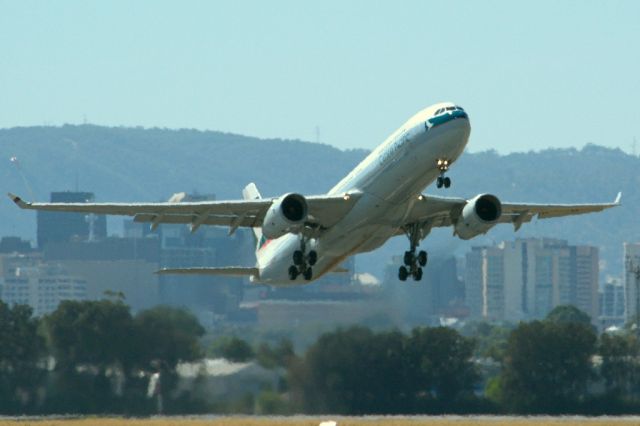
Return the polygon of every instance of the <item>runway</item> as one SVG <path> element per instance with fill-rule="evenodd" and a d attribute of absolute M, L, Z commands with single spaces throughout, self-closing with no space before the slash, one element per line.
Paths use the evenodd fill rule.
<path fill-rule="evenodd" d="M 0 426 L 23 426 L 27 425 L 44 426 L 83 426 L 88 425 L 123 426 L 127 425 L 140 426 L 275 426 L 279 425 L 296 426 L 317 426 L 324 422 L 335 421 L 338 426 L 363 426 L 374 425 L 397 426 L 463 426 L 480 425 L 487 426 L 496 425 L 500 426 L 507 425 L 526 426 L 533 425 L 554 426 L 585 425 L 596 426 L 619 425 L 640 425 L 640 416 L 607 416 L 595 417 L 573 416 L 409 416 L 364 416 L 360 417 L 336 416 L 223 416 L 206 415 L 208 416 L 162 416 L 145 418 L 105 417 L 76 416 L 0 417 Z"/>

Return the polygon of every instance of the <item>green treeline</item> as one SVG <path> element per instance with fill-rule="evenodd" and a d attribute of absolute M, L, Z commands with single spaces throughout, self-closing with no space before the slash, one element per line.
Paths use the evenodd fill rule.
<path fill-rule="evenodd" d="M 133 314 L 121 300 L 63 302 L 55 312 L 42 318 L 33 318 L 31 309 L 21 305 L 10 307 L 0 302 L 0 414 L 82 413 L 140 415 L 155 413 L 235 413 L 283 414 L 294 413 L 375 414 L 504 413 L 531 414 L 615 414 L 640 412 L 640 341 L 635 330 L 598 335 L 585 314 L 570 306 L 558 307 L 545 319 L 506 327 L 473 322 L 459 329 L 418 327 L 407 333 L 399 331 L 375 331 L 361 326 L 325 333 L 303 353 L 296 354 L 292 343 L 286 339 L 272 345 L 262 342 L 253 345 L 235 336 L 225 336 L 205 345 L 204 330 L 192 315 L 180 309 L 159 307 Z M 201 390 L 178 391 L 179 377 L 175 367 L 181 362 L 198 360 L 204 357 L 222 357 L 235 362 L 253 361 L 265 369 L 280 374 L 277 386 L 266 386 L 235 401 L 221 401 Z M 153 375 L 162 377 L 156 389 L 150 386 Z"/>
<path fill-rule="evenodd" d="M 184 401 L 175 401 L 169 396 L 176 381 L 175 368 L 178 362 L 198 359 L 204 356 L 198 341 L 205 331 L 195 318 L 185 311 L 166 307 L 157 307 L 132 316 L 128 307 L 121 301 L 65 301 L 51 314 L 40 319 L 32 317 L 32 309 L 24 305 L 8 306 L 0 301 L 0 414 L 53 413 L 112 413 L 149 414 L 157 411 L 157 399 L 148 397 L 149 377 L 155 373 L 161 373 L 162 385 L 158 391 L 167 395 L 165 399 L 168 411 L 177 411 L 185 406 Z"/>

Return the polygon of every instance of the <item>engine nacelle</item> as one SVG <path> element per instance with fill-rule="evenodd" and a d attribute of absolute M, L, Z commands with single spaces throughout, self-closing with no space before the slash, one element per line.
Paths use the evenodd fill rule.
<path fill-rule="evenodd" d="M 501 203 L 496 196 L 489 194 L 480 194 L 467 202 L 455 226 L 455 232 L 461 239 L 468 240 L 478 235 L 486 233 L 490 229 L 497 224 L 502 212 Z"/>
<path fill-rule="evenodd" d="M 297 232 L 303 227 L 306 220 L 308 211 L 306 199 L 302 195 L 294 193 L 290 193 L 282 196 L 274 201 L 267 212 L 263 220 L 262 231 L 265 237 L 269 239 L 273 239 L 278 238 L 289 232 Z"/>

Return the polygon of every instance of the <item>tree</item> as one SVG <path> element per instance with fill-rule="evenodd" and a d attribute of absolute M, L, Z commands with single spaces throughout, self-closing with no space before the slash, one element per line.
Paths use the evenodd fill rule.
<path fill-rule="evenodd" d="M 293 399 L 303 411 L 311 413 L 324 413 L 328 412 L 346 414 L 381 413 L 394 413 L 399 411 L 397 405 L 398 399 L 403 397 L 404 374 L 402 358 L 405 338 L 400 332 L 382 333 L 376 336 L 369 329 L 361 327 L 353 327 L 346 330 L 340 329 L 334 332 L 323 334 L 314 345 L 309 348 L 304 357 L 292 363 L 289 369 L 289 381 L 291 385 Z"/>
<path fill-rule="evenodd" d="M 174 370 L 179 361 L 191 361 L 201 358 L 203 353 L 198 340 L 206 332 L 195 316 L 185 310 L 166 306 L 159 306 L 139 313 L 134 318 L 135 335 L 136 363 L 145 370 L 154 369 L 154 364 L 159 365 L 168 370 Z"/>
<path fill-rule="evenodd" d="M 640 342 L 634 334 L 630 334 L 622 335 L 603 333 L 600 338 L 598 351 L 602 358 L 602 364 L 600 368 L 600 374 L 605 383 L 606 388 L 608 392 L 621 396 L 627 396 L 638 395 L 640 388 Z"/>
<path fill-rule="evenodd" d="M 282 339 L 273 347 L 266 343 L 260 344 L 256 352 L 256 359 L 260 365 L 266 368 L 274 368 L 279 367 L 286 368 L 289 364 L 295 355 L 293 344 L 290 339 Z"/>
<path fill-rule="evenodd" d="M 246 362 L 254 358 L 255 355 L 253 350 L 247 342 L 234 336 L 223 336 L 216 339 L 212 344 L 210 350 L 211 354 L 215 356 L 220 357 L 232 362 Z"/>
<path fill-rule="evenodd" d="M 44 318 L 46 333 L 56 361 L 56 368 L 69 371 L 74 370 L 78 366 L 84 364 L 95 367 L 102 371 L 112 365 L 120 363 L 126 366 L 133 345 L 132 324 L 132 317 L 128 307 L 121 302 L 114 302 L 106 300 L 96 301 L 69 301 L 62 301 L 56 310 Z"/>
<path fill-rule="evenodd" d="M 0 412 L 7 414 L 24 414 L 35 407 L 35 392 L 44 375 L 44 371 L 38 366 L 38 362 L 43 354 L 44 346 L 44 341 L 38 334 L 38 320 L 32 317 L 32 309 L 26 305 L 16 305 L 10 307 L 0 300 Z"/>
<path fill-rule="evenodd" d="M 561 305 L 554 308 L 547 316 L 544 320 L 557 324 L 565 324 L 569 323 L 582 324 L 587 326 L 591 326 L 591 319 L 589 315 L 572 305 Z"/>
<path fill-rule="evenodd" d="M 392 414 L 431 411 L 455 411 L 460 409 L 456 404 L 465 396 L 470 395 L 477 377 L 471 358 L 473 351 L 473 341 L 459 335 L 456 331 L 446 328 L 417 328 L 409 337 L 397 331 L 377 333 L 363 327 L 354 327 L 325 334 L 310 348 L 302 359 L 294 359 L 289 369 L 289 377 L 293 398 L 305 412 L 329 412 L 347 414 Z"/>
<path fill-rule="evenodd" d="M 53 388 L 48 399 L 48 410 L 52 412 L 92 413 L 118 410 L 121 395 L 118 389 L 120 379 L 126 377 L 133 367 L 132 358 L 132 350 L 134 346 L 133 323 L 129 308 L 120 301 L 99 300 L 101 301 L 62 301 L 56 310 L 44 318 L 44 328 L 51 350 L 56 362 L 56 370 L 52 379 Z"/>
<path fill-rule="evenodd" d="M 559 323 L 548 321 L 535 321 L 530 323 L 521 323 L 511 334 L 508 341 L 503 370 L 500 380 L 501 392 L 493 392 L 503 397 L 502 402 L 508 411 L 532 413 L 558 413 L 575 411 L 577 405 L 585 395 L 588 382 L 592 374 L 591 357 L 596 351 L 596 336 L 591 326 L 583 323 L 571 322 Z"/>
<path fill-rule="evenodd" d="M 473 387 L 478 381 L 479 376 L 474 365 L 471 361 L 475 345 L 473 340 L 462 336 L 456 331 L 450 328 L 442 327 L 435 328 L 420 328 L 414 329 L 407 343 L 411 368 L 415 373 L 410 388 L 414 392 L 424 394 L 439 401 L 440 410 L 450 411 L 454 410 L 456 402 L 472 393 Z"/>

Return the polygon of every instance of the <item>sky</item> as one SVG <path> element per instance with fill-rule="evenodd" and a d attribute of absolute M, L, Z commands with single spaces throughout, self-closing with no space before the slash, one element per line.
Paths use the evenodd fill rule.
<path fill-rule="evenodd" d="M 504 153 L 583 146 L 590 142 L 631 152 L 635 136 L 640 151 L 640 1 L 355 1 L 144 1 L 0 1 L 0 128 L 88 123 L 111 126 L 133 126 L 214 130 L 260 137 L 319 141 L 343 149 L 358 148 L 373 149 L 413 114 L 434 103 L 452 100 L 465 108 L 471 117 L 472 133 L 468 148 L 471 152 L 494 150 Z"/>

